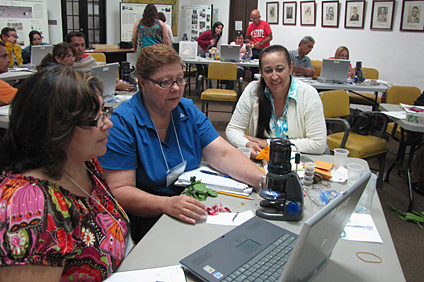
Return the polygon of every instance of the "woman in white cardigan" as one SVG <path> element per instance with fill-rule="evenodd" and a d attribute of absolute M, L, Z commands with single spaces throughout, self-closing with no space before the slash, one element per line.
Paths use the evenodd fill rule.
<path fill-rule="evenodd" d="M 255 158 L 261 150 L 269 144 L 270 138 L 285 138 L 294 144 L 301 153 L 323 154 L 326 146 L 326 127 L 322 103 L 316 90 L 309 85 L 291 77 L 292 65 L 289 54 L 286 48 L 280 45 L 271 45 L 263 50 L 260 55 L 259 62 L 261 77 L 260 81 L 253 81 L 246 88 L 240 98 L 230 122 L 226 129 L 227 140 L 236 147 L 248 147 L 252 149 L 251 157 Z"/>

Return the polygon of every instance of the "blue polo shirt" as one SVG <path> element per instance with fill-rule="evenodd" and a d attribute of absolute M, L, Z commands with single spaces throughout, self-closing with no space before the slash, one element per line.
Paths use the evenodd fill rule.
<path fill-rule="evenodd" d="M 159 141 L 154 125 L 142 100 L 142 94 L 138 92 L 129 100 L 122 103 L 113 113 L 111 120 L 114 126 L 109 130 L 110 134 L 108 138 L 106 155 L 98 158 L 103 168 L 118 170 L 127 170 L 136 169 L 136 186 L 147 192 L 158 195 L 179 195 L 182 187 L 166 186 L 166 173 L 167 169 L 161 148 L 161 144 L 169 168 L 171 169 L 183 161 L 178 146 L 177 138 L 171 120 L 165 141 Z M 219 135 L 207 117 L 193 104 L 192 100 L 182 98 L 180 102 L 172 112 L 175 127 L 183 156 L 187 163 L 186 170 L 197 168 L 200 164 L 202 157 L 202 149 L 216 139 Z"/>

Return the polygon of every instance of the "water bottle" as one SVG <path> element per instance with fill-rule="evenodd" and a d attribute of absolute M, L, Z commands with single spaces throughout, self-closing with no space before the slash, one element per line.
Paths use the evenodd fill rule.
<path fill-rule="evenodd" d="M 357 63 L 356 61 L 355 76 L 355 82 L 362 83 L 364 79 L 363 80 L 362 66 L 362 62 L 358 61 Z"/>
<path fill-rule="evenodd" d="M 250 45 L 246 44 L 246 51 L 245 60 L 246 62 L 250 62 Z"/>

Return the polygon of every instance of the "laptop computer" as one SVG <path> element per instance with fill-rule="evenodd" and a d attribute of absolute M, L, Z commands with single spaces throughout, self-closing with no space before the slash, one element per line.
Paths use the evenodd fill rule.
<path fill-rule="evenodd" d="M 321 75 L 317 79 L 321 82 L 344 83 L 346 82 L 348 75 L 349 70 L 350 62 L 349 60 L 329 59 L 323 59 L 323 62 L 321 70 Z"/>
<path fill-rule="evenodd" d="M 38 66 L 46 55 L 53 52 L 53 45 L 32 45 L 31 48 L 31 63 L 30 61 L 31 66 Z"/>
<path fill-rule="evenodd" d="M 255 281 L 308 281 L 325 266 L 369 179 L 371 174 L 367 172 L 356 182 L 304 223 L 303 227 L 299 235 L 293 233 L 258 217 L 254 217 L 192 254 L 184 258 L 180 262 L 183 266 L 203 281 L 233 281 L 244 274 L 247 278 L 240 281 L 253 277 Z M 264 271 L 260 270 L 263 265 L 268 269 Z"/>
<path fill-rule="evenodd" d="M 104 88 L 103 95 L 103 97 L 104 101 L 113 97 L 116 93 L 116 81 L 119 65 L 118 61 L 114 63 L 111 63 L 103 65 L 95 66 L 94 65 L 91 69 L 91 74 L 98 77 L 102 79 Z"/>
<path fill-rule="evenodd" d="M 221 48 L 220 53 L 220 61 L 225 62 L 239 62 L 240 60 L 240 47 L 239 45 L 221 44 L 220 47 Z"/>

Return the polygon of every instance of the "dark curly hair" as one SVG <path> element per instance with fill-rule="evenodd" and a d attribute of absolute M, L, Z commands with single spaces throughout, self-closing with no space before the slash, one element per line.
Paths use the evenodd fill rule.
<path fill-rule="evenodd" d="M 149 27 L 153 26 L 154 24 L 158 18 L 158 12 L 156 6 L 153 4 L 148 4 L 145 8 L 143 14 L 143 18 L 142 16 L 141 22 L 144 26 L 148 26 Z"/>
<path fill-rule="evenodd" d="M 100 80 L 82 73 L 71 68 L 60 65 L 50 68 L 44 68 L 25 80 L 12 100 L 9 127 L 0 143 L 0 168 L 12 173 L 22 173 L 28 170 L 42 168 L 45 173 L 54 179 L 58 179 L 62 176 L 63 168 L 67 160 L 66 150 L 72 140 L 75 127 L 90 123 L 99 111 L 101 106 L 97 90 L 102 90 Z"/>

